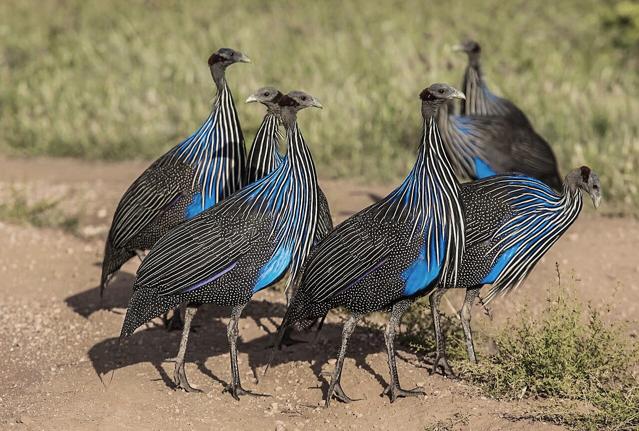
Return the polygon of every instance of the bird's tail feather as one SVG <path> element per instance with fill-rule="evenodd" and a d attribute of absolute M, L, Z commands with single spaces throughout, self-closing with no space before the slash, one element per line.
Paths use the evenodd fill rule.
<path fill-rule="evenodd" d="M 271 364 L 275 357 L 278 350 L 281 350 L 282 343 L 286 330 L 286 328 L 289 326 L 290 306 L 285 315 L 279 328 L 270 354 L 269 359 L 265 368 L 262 376 L 264 377 L 269 369 Z"/>
<path fill-rule="evenodd" d="M 169 296 L 159 296 L 157 288 L 148 288 L 140 287 L 135 289 L 129 302 L 124 322 L 121 330 L 120 339 L 129 336 L 140 326 L 154 318 L 159 316 L 178 305 L 180 301 L 179 297 Z"/>

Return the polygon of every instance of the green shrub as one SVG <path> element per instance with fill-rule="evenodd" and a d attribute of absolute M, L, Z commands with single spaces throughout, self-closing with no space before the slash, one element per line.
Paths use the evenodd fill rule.
<path fill-rule="evenodd" d="M 571 400 L 585 402 L 586 408 L 576 408 L 572 405 L 559 404 L 553 411 L 535 412 L 527 417 L 552 421 L 582 429 L 636 430 L 639 425 L 639 381 L 633 373 L 639 364 L 639 350 L 628 342 L 622 328 L 603 322 L 600 312 L 590 307 L 584 311 L 576 297 L 562 293 L 553 297 L 544 313 L 538 319 L 525 312 L 517 321 L 501 331 L 496 337 L 497 353 L 482 358 L 480 365 L 460 364 L 463 378 L 480 386 L 489 394 L 498 398 L 515 399 L 525 397 L 536 397 Z"/>

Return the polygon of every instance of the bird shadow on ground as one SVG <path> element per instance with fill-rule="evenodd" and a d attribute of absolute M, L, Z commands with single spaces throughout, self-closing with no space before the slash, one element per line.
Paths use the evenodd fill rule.
<path fill-rule="evenodd" d="M 150 363 L 158 370 L 159 377 L 167 387 L 174 388 L 173 380 L 166 372 L 162 365 L 168 362 L 177 354 L 181 333 L 177 331 L 169 332 L 158 326 L 150 324 L 147 330 L 140 330 L 120 343 L 118 337 L 110 338 L 99 342 L 89 350 L 88 355 L 96 372 L 101 379 L 117 369 L 140 363 Z M 211 370 L 206 363 L 207 359 L 222 355 L 228 359 L 229 350 L 226 327 L 231 308 L 205 305 L 199 308 L 193 323 L 198 329 L 190 334 L 186 357 L 187 363 L 195 363 L 199 371 L 215 381 L 223 385 L 227 384 L 219 375 L 228 376 L 228 365 L 222 370 Z M 314 373 L 322 383 L 323 394 L 327 390 L 330 376 L 323 375 L 322 368 L 331 358 L 335 358 L 341 341 L 342 323 L 326 323 L 317 342 L 310 342 L 286 347 L 277 352 L 271 364 L 273 368 L 288 362 L 307 362 Z M 275 336 L 272 328 L 281 321 L 285 311 L 285 305 L 262 300 L 252 302 L 244 309 L 243 317 L 257 321 L 270 320 L 274 324 L 258 326 L 265 334 L 238 344 L 239 352 L 248 354 L 248 364 L 255 378 L 262 377 L 262 371 L 271 358 L 272 346 Z M 355 359 L 355 365 L 371 374 L 384 388 L 387 384 L 387 378 L 379 374 L 366 360 L 369 355 L 385 351 L 382 331 L 375 328 L 359 326 L 351 337 L 347 357 Z M 295 338 L 314 340 L 315 333 L 295 334 Z M 246 325 L 246 320 L 240 322 L 240 341 Z M 402 350 L 398 344 L 398 350 Z"/>
<path fill-rule="evenodd" d="M 100 290 L 99 286 L 92 288 L 70 296 L 64 299 L 65 303 L 75 312 L 83 317 L 87 318 L 97 311 L 104 310 L 110 310 L 114 308 L 126 308 L 132 292 L 132 287 L 135 280 L 135 275 L 120 270 L 105 290 L 102 299 L 100 296 Z"/>

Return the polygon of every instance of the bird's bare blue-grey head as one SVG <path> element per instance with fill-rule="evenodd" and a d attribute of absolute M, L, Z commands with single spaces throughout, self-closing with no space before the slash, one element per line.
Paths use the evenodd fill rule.
<path fill-rule="evenodd" d="M 574 192 L 579 189 L 589 194 L 595 207 L 598 208 L 602 197 L 600 181 L 598 175 L 587 166 L 580 166 L 582 167 L 572 170 L 566 177 L 566 182 L 572 192 Z"/>
<path fill-rule="evenodd" d="M 314 107 L 322 109 L 323 107 L 317 98 L 314 97 L 309 94 L 302 91 L 291 91 L 279 99 L 278 104 L 280 107 L 280 116 L 284 125 L 287 129 L 291 127 L 295 121 L 297 112 L 302 109 L 310 107 Z"/>
<path fill-rule="evenodd" d="M 470 39 L 468 39 L 453 47 L 453 50 L 466 53 L 468 56 L 470 63 L 478 64 L 481 52 L 481 47 L 479 43 Z"/>
<path fill-rule="evenodd" d="M 251 61 L 246 55 L 241 52 L 234 50 L 230 48 L 221 48 L 216 51 L 209 57 L 208 62 L 209 66 L 212 67 L 215 65 L 220 65 L 226 67 L 232 64 L 240 62 L 245 63 L 250 63 Z"/>
<path fill-rule="evenodd" d="M 314 107 L 322 109 L 323 107 L 318 99 L 305 92 L 301 91 L 291 91 L 281 98 L 279 104 L 282 107 L 291 107 L 293 110 L 298 111 L 302 109 L 310 107 Z"/>
<path fill-rule="evenodd" d="M 211 55 L 208 60 L 208 64 L 214 81 L 219 88 L 224 84 L 225 78 L 225 71 L 228 66 L 237 63 L 250 63 L 251 61 L 246 55 L 241 52 L 228 48 L 220 48 Z"/>
<path fill-rule="evenodd" d="M 280 91 L 273 87 L 262 87 L 255 92 L 246 99 L 246 103 L 250 103 L 257 102 L 261 103 L 265 105 L 269 111 L 274 112 L 279 110 L 279 106 L 278 102 L 280 98 L 284 96 Z"/>
<path fill-rule="evenodd" d="M 465 95 L 459 90 L 447 84 L 441 83 L 435 83 L 424 89 L 419 96 L 422 102 L 422 113 L 424 120 L 436 115 L 438 109 L 442 104 L 454 99 L 465 99 Z"/>

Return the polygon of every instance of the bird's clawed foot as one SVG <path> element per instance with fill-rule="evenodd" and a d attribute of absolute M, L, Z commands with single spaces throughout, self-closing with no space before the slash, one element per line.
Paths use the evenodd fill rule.
<path fill-rule="evenodd" d="M 204 392 L 200 389 L 195 388 L 190 385 L 186 377 L 184 366 L 184 363 L 180 364 L 176 364 L 175 368 L 174 377 L 174 382 L 176 386 L 176 389 L 181 389 L 186 392 L 193 393 L 202 393 Z"/>
<path fill-rule="evenodd" d="M 325 407 L 329 407 L 332 397 L 335 397 L 337 400 L 347 404 L 355 401 L 359 401 L 361 399 L 353 399 L 346 395 L 343 389 L 342 390 L 340 380 L 329 386 L 329 391 L 328 391 L 325 403 Z"/>
<path fill-rule="evenodd" d="M 409 390 L 405 390 L 401 388 L 398 384 L 390 383 L 386 388 L 382 394 L 382 396 L 389 395 L 390 401 L 392 404 L 397 398 L 404 397 L 409 397 L 420 396 L 425 394 L 425 390 L 423 388 L 419 387 Z"/>
<path fill-rule="evenodd" d="M 449 364 L 445 355 L 441 354 L 437 354 L 437 355 L 433 363 L 433 366 L 431 370 L 431 374 L 435 374 L 438 372 L 438 368 L 441 366 L 442 371 L 442 375 L 449 378 L 456 378 L 456 376 Z"/>
<path fill-rule="evenodd" d="M 239 396 L 245 396 L 243 395 L 258 397 L 271 397 L 271 394 L 266 394 L 253 392 L 242 388 L 240 384 L 229 384 L 224 388 L 223 393 L 229 392 L 234 399 L 238 401 L 240 400 Z"/>

